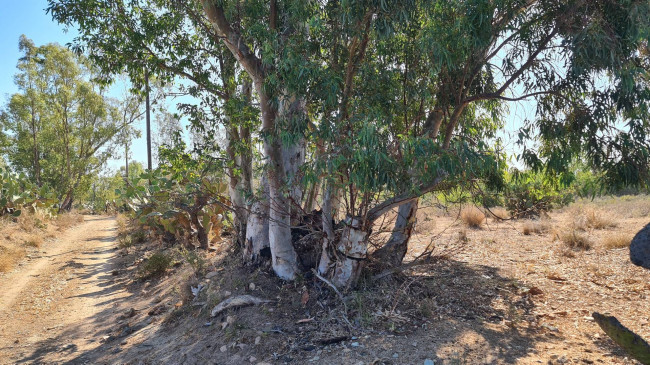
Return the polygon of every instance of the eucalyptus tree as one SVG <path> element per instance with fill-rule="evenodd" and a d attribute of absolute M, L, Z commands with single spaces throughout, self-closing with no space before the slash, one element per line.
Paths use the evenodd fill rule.
<path fill-rule="evenodd" d="M 128 121 L 121 121 L 117 109 L 100 92 L 97 86 L 88 81 L 90 70 L 83 58 L 76 56 L 66 48 L 52 44 L 37 47 L 25 37 L 21 37 L 20 46 L 25 55 L 19 62 L 19 72 L 16 77 L 20 91 L 11 97 L 8 107 L 7 126 L 13 143 L 9 147 L 7 153 L 12 168 L 26 172 L 37 181 L 56 188 L 61 204 L 61 209 L 70 209 L 74 200 L 76 190 L 87 188 L 91 178 L 112 154 L 114 137 Z"/>
<path fill-rule="evenodd" d="M 195 83 L 186 90 L 201 99 L 201 107 L 190 108 L 198 124 L 211 118 L 225 126 L 231 137 L 250 136 L 239 148 L 229 148 L 232 166 L 241 171 L 254 165 L 251 137 L 263 140 L 265 165 L 261 186 L 268 188 L 268 204 L 246 217 L 258 219 L 255 230 L 265 242 L 249 245 L 254 258 L 268 245 L 276 274 L 285 279 L 292 279 L 305 261 L 300 262 L 290 228 L 301 223 L 300 206 L 312 207 L 315 194 L 304 187 L 323 186 L 319 199 L 323 224 L 313 224 L 322 237 L 318 269 L 340 287 L 355 283 L 368 255 L 368 240 L 375 221 L 392 209 L 400 207 L 395 233 L 385 248 L 376 251 L 377 257 L 394 265 L 402 261 L 414 222 L 418 198 L 426 193 L 481 181 L 500 187 L 506 165 L 494 137 L 503 128 L 502 117 L 508 103 L 534 98 L 538 105 L 535 118 L 526 122 L 518 136 L 524 148 L 521 159 L 535 170 L 566 177 L 570 162 L 582 152 L 589 158 L 590 167 L 604 171 L 608 185 L 648 184 L 649 140 L 647 63 L 643 60 L 649 34 L 650 4 L 645 0 L 551 0 L 385 1 L 381 0 L 337 1 L 260 0 L 251 2 L 207 0 L 191 2 L 141 0 L 135 1 L 50 0 L 49 10 L 59 22 L 79 26 L 80 36 L 74 43 L 89 54 L 108 75 L 126 71 L 135 79 L 140 78 L 143 64 L 163 77 L 183 77 Z M 250 79 L 256 103 L 247 104 L 248 113 L 235 113 L 230 103 L 234 95 L 249 101 L 244 83 Z M 231 195 L 252 189 L 251 174 L 231 174 L 232 186 L 239 186 L 238 178 L 250 179 L 244 188 L 231 189 Z"/>

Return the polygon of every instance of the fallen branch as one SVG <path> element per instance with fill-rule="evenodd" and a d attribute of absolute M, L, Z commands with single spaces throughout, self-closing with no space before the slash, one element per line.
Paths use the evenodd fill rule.
<path fill-rule="evenodd" d="M 343 318 L 348 325 L 352 328 L 354 328 L 347 317 L 347 312 L 348 312 L 344 297 L 336 287 L 335 285 L 334 285 L 328 280 L 322 276 L 314 269 L 312 269 L 312 271 L 316 277 L 325 283 L 329 286 L 330 286 L 340 299 L 343 304 L 345 313 L 344 312 Z"/>
<path fill-rule="evenodd" d="M 616 343 L 633 357 L 645 365 L 650 365 L 650 345 L 644 339 L 621 324 L 615 317 L 603 315 L 594 311 L 592 316 L 601 329 Z"/>
<path fill-rule="evenodd" d="M 211 314 L 211 318 L 222 312 L 230 308 L 242 307 L 246 306 L 257 305 L 263 304 L 271 302 L 271 300 L 262 299 L 249 295 L 241 295 L 239 296 L 231 297 L 221 302 L 212 309 Z"/>

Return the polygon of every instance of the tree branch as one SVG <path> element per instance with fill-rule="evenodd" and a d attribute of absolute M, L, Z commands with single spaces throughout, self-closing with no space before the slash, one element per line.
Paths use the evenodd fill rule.
<path fill-rule="evenodd" d="M 442 172 L 439 176 L 434 179 L 430 184 L 420 186 L 417 192 L 413 193 L 409 192 L 400 194 L 377 205 L 368 211 L 366 215 L 366 221 L 370 224 L 387 212 L 396 207 L 414 200 L 425 194 L 435 190 L 448 175 L 446 172 Z"/>
<path fill-rule="evenodd" d="M 218 33 L 223 36 L 223 40 L 228 49 L 231 51 L 238 61 L 256 82 L 261 82 L 264 77 L 264 72 L 261 60 L 257 57 L 253 53 L 243 40 L 241 34 L 232 28 L 225 16 L 223 7 L 215 4 L 214 0 L 202 0 L 202 4 L 205 12 L 208 18 L 213 24 Z"/>

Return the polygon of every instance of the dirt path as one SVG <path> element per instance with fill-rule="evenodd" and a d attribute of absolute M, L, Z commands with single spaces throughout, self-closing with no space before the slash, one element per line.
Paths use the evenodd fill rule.
<path fill-rule="evenodd" d="M 111 322 L 115 314 L 113 309 L 117 302 L 129 295 L 112 274 L 112 262 L 118 251 L 114 249 L 116 232 L 114 217 L 86 216 L 85 222 L 64 233 L 57 241 L 43 246 L 39 257 L 32 256 L 29 262 L 19 269 L 0 278 L 0 364 L 27 363 L 85 363 L 80 355 L 99 346 L 103 335 L 100 331 Z"/>

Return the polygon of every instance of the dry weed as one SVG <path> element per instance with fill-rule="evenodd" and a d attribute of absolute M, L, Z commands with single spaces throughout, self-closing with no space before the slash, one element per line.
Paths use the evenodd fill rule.
<path fill-rule="evenodd" d="M 560 240 L 569 248 L 576 250 L 587 250 L 591 249 L 592 245 L 590 239 L 585 235 L 573 229 L 568 232 L 562 232 L 560 235 Z"/>
<path fill-rule="evenodd" d="M 613 218 L 596 209 L 588 209 L 585 213 L 586 221 L 586 225 L 590 228 L 599 229 L 603 229 L 617 226 L 617 224 Z"/>
<path fill-rule="evenodd" d="M 505 219 L 510 219 L 510 214 L 507 209 L 506 209 L 502 207 L 491 207 L 493 208 L 489 208 L 488 212 L 493 218 L 506 220 Z"/>
<path fill-rule="evenodd" d="M 41 235 L 39 234 L 31 234 L 25 239 L 24 244 L 27 246 L 38 248 L 43 244 L 43 239 Z"/>
<path fill-rule="evenodd" d="M 482 224 L 485 220 L 485 214 L 481 210 L 474 206 L 466 208 L 463 208 L 460 215 L 462 220 L 468 227 L 475 228 L 480 228 Z"/>
<path fill-rule="evenodd" d="M 75 225 L 84 221 L 83 215 L 78 214 L 75 212 L 66 213 L 60 214 L 56 217 L 56 224 L 59 230 L 62 231 L 67 229 Z"/>
<path fill-rule="evenodd" d="M 548 232 L 550 228 L 550 224 L 546 221 L 531 221 L 529 220 L 524 223 L 522 227 L 522 231 L 524 235 L 539 234 L 543 234 Z"/>
<path fill-rule="evenodd" d="M 15 265 L 26 253 L 23 248 L 17 248 L 8 246 L 4 246 L 0 245 L 0 272 L 6 272 L 11 270 Z"/>
<path fill-rule="evenodd" d="M 633 236 L 629 234 L 620 233 L 607 236 L 603 239 L 603 244 L 606 248 L 611 249 L 630 247 L 629 246 L 633 237 Z"/>

